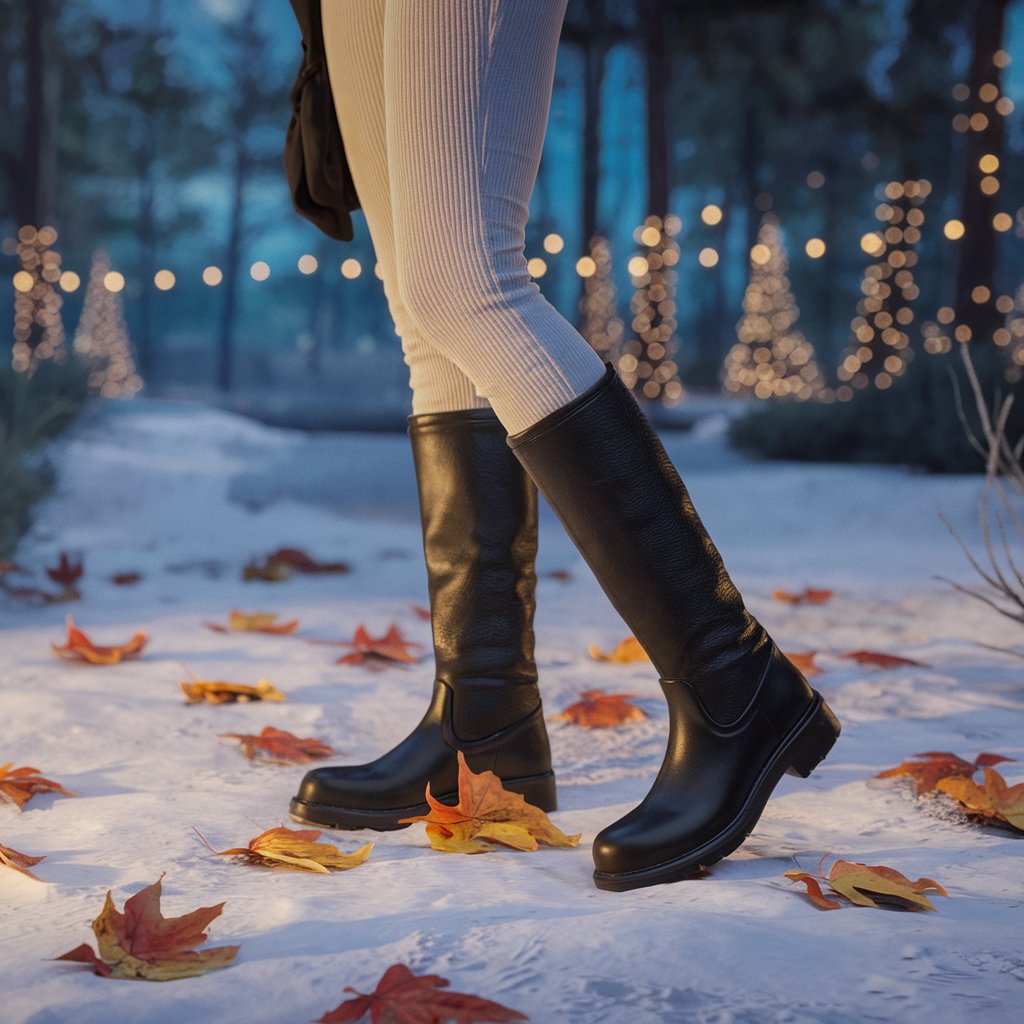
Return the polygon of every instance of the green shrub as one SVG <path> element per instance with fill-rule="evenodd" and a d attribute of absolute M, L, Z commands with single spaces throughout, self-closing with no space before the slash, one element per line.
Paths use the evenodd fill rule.
<path fill-rule="evenodd" d="M 930 472 L 984 472 L 984 460 L 971 446 L 959 418 L 952 375 L 957 381 L 963 413 L 975 436 L 984 443 L 975 400 L 958 350 L 937 357 L 919 353 L 903 375 L 886 390 L 870 387 L 855 392 L 850 401 L 829 403 L 768 400 L 730 422 L 728 438 L 735 447 L 761 457 L 810 461 L 896 463 L 920 467 Z M 990 412 L 995 394 L 1017 393 L 1006 432 L 1011 441 L 1024 434 L 1024 387 L 1008 384 L 1003 374 L 1007 363 L 1004 350 L 973 348 L 971 354 Z"/>
<path fill-rule="evenodd" d="M 6 366 L 0 369 L 0 558 L 9 556 L 28 525 L 30 506 L 47 493 L 52 477 L 49 467 L 35 449 L 69 424 L 86 399 L 86 374 L 81 365 L 73 360 L 61 366 L 50 363 L 42 364 L 31 378 Z"/>

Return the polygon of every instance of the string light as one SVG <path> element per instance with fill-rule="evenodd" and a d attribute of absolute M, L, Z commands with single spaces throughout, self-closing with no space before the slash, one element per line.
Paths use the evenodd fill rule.
<path fill-rule="evenodd" d="M 598 233 L 591 238 L 589 249 L 589 258 L 594 266 L 594 272 L 583 277 L 583 294 L 579 302 L 580 318 L 580 333 L 604 360 L 617 364 L 620 355 L 625 326 L 617 313 L 616 294 L 612 271 L 611 250 L 607 239 Z"/>
<path fill-rule="evenodd" d="M 340 272 L 343 277 L 347 279 L 353 279 L 357 278 L 361 275 L 362 269 L 361 263 L 356 258 L 346 258 L 340 266 Z"/>
<path fill-rule="evenodd" d="M 791 292 L 787 275 L 788 265 L 778 220 L 774 214 L 768 213 L 762 218 L 757 243 L 750 250 L 750 279 L 743 298 L 744 315 L 737 325 L 738 341 L 731 348 L 725 359 L 725 388 L 733 394 L 764 399 L 790 397 L 800 401 L 816 398 L 829 400 L 832 396 L 817 365 L 812 346 L 795 326 L 800 314 Z"/>
<path fill-rule="evenodd" d="M 631 326 L 636 335 L 623 344 L 618 362 L 618 371 L 624 383 L 646 399 L 669 405 L 677 404 L 685 395 L 674 357 L 678 348 L 675 293 L 677 275 L 674 269 L 680 258 L 680 248 L 674 237 L 681 229 L 683 222 L 673 214 L 663 218 L 651 214 L 633 233 L 645 251 L 630 258 L 627 265 L 634 288 L 630 308 L 633 315 Z"/>
<path fill-rule="evenodd" d="M 545 260 L 539 257 L 535 257 L 528 260 L 527 269 L 531 277 L 535 279 L 543 277 L 547 270 L 547 264 Z"/>
<path fill-rule="evenodd" d="M 223 281 L 223 273 L 217 266 L 208 266 L 203 270 L 202 279 L 205 284 L 211 287 L 216 287 Z"/>
<path fill-rule="evenodd" d="M 106 252 L 98 250 L 94 253 L 81 316 L 73 341 L 74 351 L 89 363 L 88 386 L 90 391 L 103 397 L 114 398 L 129 398 L 140 390 L 143 382 L 137 372 L 122 308 L 123 275 L 111 270 Z"/>
<path fill-rule="evenodd" d="M 52 248 L 57 239 L 57 231 L 49 226 L 24 225 L 19 229 L 14 250 L 20 261 L 20 270 L 13 275 L 15 291 L 13 335 L 10 364 L 14 370 L 32 376 L 39 364 L 48 360 L 60 364 L 66 361 L 68 355 L 61 312 L 63 299 L 54 286 L 61 278 L 60 255 Z"/>
<path fill-rule="evenodd" d="M 931 182 L 923 180 L 889 181 L 884 188 L 885 202 L 876 206 L 875 215 L 883 227 L 861 237 L 861 248 L 876 260 L 865 271 L 861 286 L 862 297 L 851 322 L 851 341 L 842 354 L 836 374 L 843 383 L 835 395 L 841 400 L 849 400 L 855 389 L 863 389 L 872 384 L 881 390 L 891 387 L 895 379 L 904 373 L 913 356 L 907 329 L 914 319 L 913 303 L 921 294 L 912 274 L 918 260 L 915 248 L 920 241 L 925 215 L 921 207 L 931 192 Z M 952 220 L 945 227 L 948 238 Z"/>
<path fill-rule="evenodd" d="M 557 254 L 563 251 L 565 243 L 563 237 L 556 233 L 548 233 L 543 240 L 543 249 L 550 254 Z"/>

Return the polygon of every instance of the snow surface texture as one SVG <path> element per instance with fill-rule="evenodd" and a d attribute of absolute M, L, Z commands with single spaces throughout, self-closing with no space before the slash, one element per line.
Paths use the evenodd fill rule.
<path fill-rule="evenodd" d="M 616 894 L 592 886 L 590 840 L 643 797 L 660 763 L 668 723 L 650 665 L 611 666 L 588 659 L 588 642 L 609 650 L 627 632 L 547 507 L 543 508 L 539 570 L 570 569 L 571 581 L 540 580 L 536 624 L 545 710 L 552 716 L 590 688 L 635 692 L 651 719 L 613 731 L 551 725 L 560 806 L 553 819 L 564 831 L 584 833 L 579 849 L 458 856 L 431 851 L 419 825 L 394 833 L 328 833 L 345 851 L 376 838 L 370 861 L 353 871 L 325 876 L 258 869 L 211 856 L 191 826 L 221 850 L 283 823 L 303 767 L 249 764 L 222 732 L 257 732 L 266 724 L 327 740 L 350 762 L 372 759 L 400 739 L 419 718 L 431 688 L 431 662 L 379 672 L 333 664 L 338 651 L 285 637 L 210 633 L 202 620 L 225 621 L 231 607 L 299 618 L 300 636 L 348 639 L 360 621 L 379 634 L 394 620 L 410 638 L 429 644 L 429 628 L 408 607 L 427 600 L 411 459 L 403 436 L 305 436 L 196 406 L 139 402 L 109 407 L 54 446 L 59 482 L 16 557 L 39 574 L 63 548 L 85 556 L 82 601 L 40 609 L 2 601 L 1 760 L 32 765 L 82 797 L 36 796 L 22 812 L 0 805 L 0 842 L 26 853 L 48 855 L 36 870 L 46 884 L 0 871 L 0 1019 L 9 1024 L 241 1021 L 253 1024 L 311 1021 L 341 1002 L 346 984 L 370 992 L 387 965 L 400 961 L 546 1022 L 657 1024 L 666 1021 L 1015 1021 L 1024 991 L 1024 894 L 1020 839 L 930 809 L 898 786 L 866 780 L 922 749 L 1022 756 L 1022 662 L 976 644 L 1020 644 L 1009 622 L 933 577 L 973 578 L 938 511 L 979 551 L 978 477 L 931 477 L 896 468 L 753 463 L 726 449 L 719 420 L 665 441 L 751 610 L 787 651 L 818 650 L 823 673 L 813 678 L 844 723 L 841 741 L 809 781 L 785 777 L 749 842 L 704 879 Z M 169 984 L 113 982 L 52 958 L 86 940 L 109 887 L 118 906 L 164 871 L 164 913 L 174 915 L 226 900 L 207 945 L 241 944 L 235 967 Z M 820 912 L 782 874 L 795 865 L 811 871 L 825 851 L 937 879 L 951 893 L 934 914 L 856 909 Z M 141 626 L 152 636 L 143 659 L 108 668 L 62 664 L 50 653 L 69 610 L 98 643 L 120 642 Z M 296 577 L 285 583 L 241 582 L 241 566 L 285 544 L 353 564 L 349 576 Z M 286 704 L 186 705 L 177 684 L 187 669 L 199 676 L 251 683 L 266 675 L 287 694 Z M 834 657 L 861 647 L 919 659 L 929 666 L 881 670 Z M 791 606 L 772 599 L 771 589 L 834 588 L 828 604 Z M 126 569 L 144 574 L 138 585 L 117 588 L 108 577 Z M 1024 762 L 1000 766 L 1011 783 L 1024 780 Z"/>

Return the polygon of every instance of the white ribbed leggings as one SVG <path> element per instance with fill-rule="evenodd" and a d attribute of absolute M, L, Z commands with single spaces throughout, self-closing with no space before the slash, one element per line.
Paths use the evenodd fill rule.
<path fill-rule="evenodd" d="M 547 124 L 557 46 L 567 0 L 322 0 L 322 19 L 330 79 L 349 164 L 381 270 L 386 298 L 409 370 L 413 414 L 491 406 L 510 434 L 519 432 L 564 405 L 598 381 L 604 370 L 600 357 L 543 296 L 527 270 L 523 237 Z"/>

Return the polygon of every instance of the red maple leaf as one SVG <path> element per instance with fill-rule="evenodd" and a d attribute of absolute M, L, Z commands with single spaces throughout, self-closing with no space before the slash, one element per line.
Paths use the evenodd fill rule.
<path fill-rule="evenodd" d="M 59 564 L 53 568 L 47 568 L 46 572 L 50 579 L 67 590 L 74 590 L 74 585 L 83 573 L 83 564 L 81 560 L 75 563 L 71 562 L 67 553 L 62 551 L 59 557 Z"/>
<path fill-rule="evenodd" d="M 856 650 L 840 654 L 839 657 L 856 661 L 859 664 L 873 665 L 882 668 L 888 668 L 903 665 L 912 665 L 926 667 L 925 663 L 882 652 L 867 650 Z"/>
<path fill-rule="evenodd" d="M 529 1020 L 524 1015 L 487 999 L 453 991 L 443 991 L 450 982 L 436 975 L 414 975 L 404 964 L 395 964 L 387 969 L 372 994 L 366 995 L 346 985 L 344 991 L 356 995 L 317 1020 L 320 1024 L 353 1024 L 369 1013 L 372 1024 L 476 1024 Z"/>
<path fill-rule="evenodd" d="M 351 652 L 338 658 L 336 664 L 362 664 L 370 668 L 384 668 L 390 663 L 400 663 L 411 664 L 419 661 L 419 656 L 411 652 L 410 648 L 422 648 L 421 644 L 409 641 L 404 638 L 397 624 L 392 624 L 385 635 L 376 638 L 371 637 L 364 625 L 358 624 L 352 641 L 342 642 L 341 646 L 353 647 Z"/>

